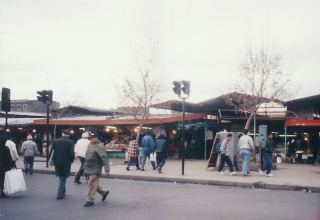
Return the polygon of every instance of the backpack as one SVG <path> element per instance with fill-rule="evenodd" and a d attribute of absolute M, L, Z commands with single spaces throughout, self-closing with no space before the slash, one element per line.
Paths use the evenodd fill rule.
<path fill-rule="evenodd" d="M 221 153 L 220 146 L 221 148 L 221 143 L 218 143 L 215 148 L 215 150 L 217 153 Z"/>

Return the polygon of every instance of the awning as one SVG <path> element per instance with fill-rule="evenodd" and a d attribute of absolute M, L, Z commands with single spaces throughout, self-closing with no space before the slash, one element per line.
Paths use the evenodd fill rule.
<path fill-rule="evenodd" d="M 286 127 L 297 126 L 319 126 L 320 128 L 320 120 L 289 120 L 291 121 L 286 121 L 285 124 Z"/>

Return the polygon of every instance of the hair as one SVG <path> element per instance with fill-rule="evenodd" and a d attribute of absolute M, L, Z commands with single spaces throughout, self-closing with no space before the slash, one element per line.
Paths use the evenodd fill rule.
<path fill-rule="evenodd" d="M 230 132 L 228 135 L 227 133 L 227 137 L 232 137 L 232 134 Z"/>
<path fill-rule="evenodd" d="M 133 134 L 130 136 L 130 140 L 128 141 L 136 140 L 137 134 Z"/>
<path fill-rule="evenodd" d="M 244 129 L 243 133 L 245 134 L 243 135 L 247 135 L 249 131 L 247 130 L 249 129 Z"/>
<path fill-rule="evenodd" d="M 271 132 L 268 132 L 267 135 L 268 136 L 274 133 Z"/>

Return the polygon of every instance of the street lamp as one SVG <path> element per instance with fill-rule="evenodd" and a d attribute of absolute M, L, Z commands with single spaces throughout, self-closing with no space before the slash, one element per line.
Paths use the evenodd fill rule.
<path fill-rule="evenodd" d="M 181 155 L 182 161 L 182 175 L 184 175 L 184 160 L 185 146 L 186 148 L 185 141 L 185 100 L 189 97 L 190 93 L 190 81 L 187 81 L 184 80 L 180 81 L 173 81 L 174 88 L 173 89 L 174 93 L 178 95 L 182 100 L 182 110 L 183 114 L 182 121 L 182 142 L 181 147 L 182 157 Z M 183 96 L 181 96 L 181 91 L 183 92 Z M 181 89 L 181 85 L 182 83 L 183 87 Z"/>

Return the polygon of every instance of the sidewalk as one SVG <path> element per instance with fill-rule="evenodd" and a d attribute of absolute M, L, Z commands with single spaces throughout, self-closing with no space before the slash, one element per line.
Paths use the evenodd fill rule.
<path fill-rule="evenodd" d="M 258 171 L 251 171 L 251 174 L 245 177 L 242 177 L 240 172 L 235 176 L 230 176 L 229 172 L 225 172 L 225 175 L 220 175 L 212 168 L 207 169 L 207 160 L 185 160 L 184 175 L 182 175 L 182 160 L 167 159 L 165 166 L 163 168 L 163 173 L 159 174 L 157 170 L 153 170 L 151 164 L 145 164 L 145 171 L 136 170 L 135 166 L 131 166 L 130 172 L 126 170 L 126 166 L 123 158 L 109 158 L 110 163 L 111 161 L 115 165 L 111 165 L 110 178 L 152 181 L 167 182 L 186 183 L 201 184 L 225 186 L 259 188 L 282 190 L 290 190 L 299 191 L 303 190 L 320 193 L 320 166 L 313 166 L 310 164 L 284 164 L 286 163 L 277 164 L 277 170 L 273 170 L 272 173 L 274 177 L 261 176 Z M 34 173 L 43 173 L 54 174 L 54 167 L 46 167 L 45 157 L 36 157 L 34 165 Z M 80 166 L 80 160 L 76 158 L 71 168 L 72 175 L 77 172 Z M 19 168 L 23 168 L 23 157 L 20 156 L 16 166 Z"/>

